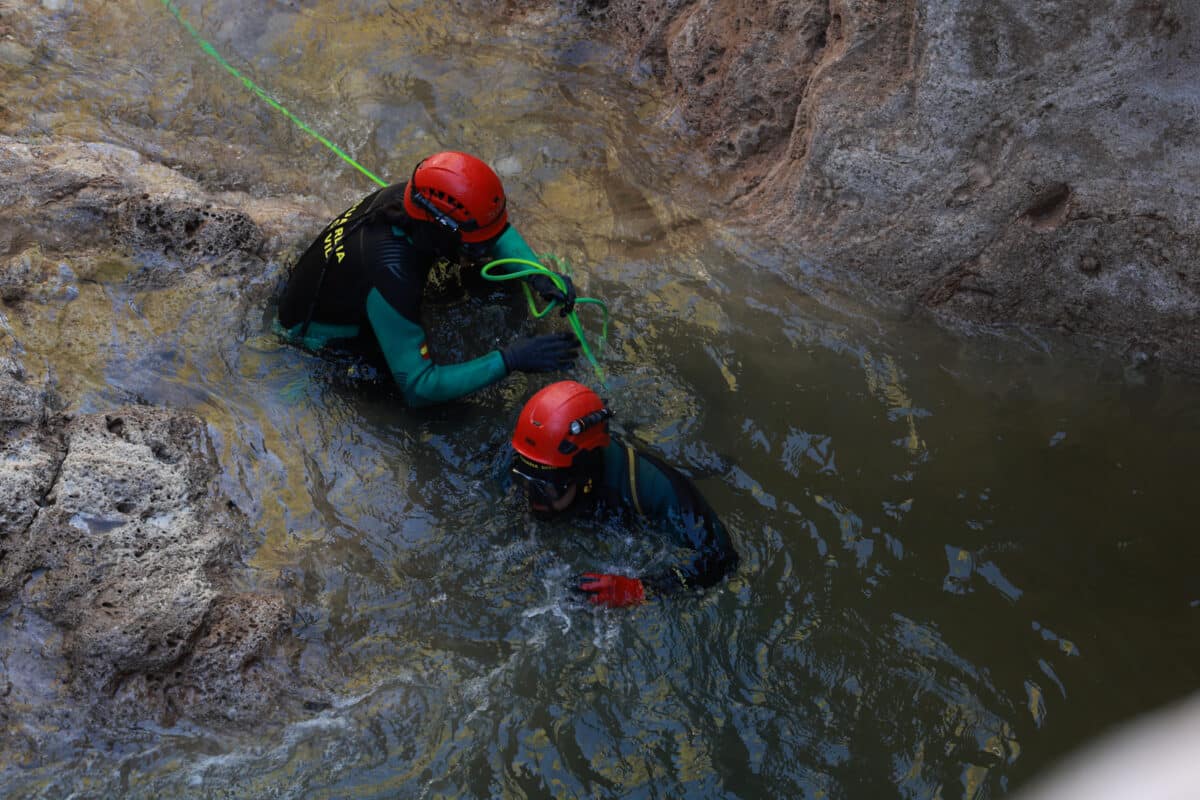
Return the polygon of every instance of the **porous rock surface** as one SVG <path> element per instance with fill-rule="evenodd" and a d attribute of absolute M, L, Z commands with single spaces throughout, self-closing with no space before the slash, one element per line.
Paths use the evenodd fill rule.
<path fill-rule="evenodd" d="M 52 486 L 57 465 L 62 461 L 61 443 L 57 437 L 48 433 L 43 423 L 46 412 L 46 397 L 41 390 L 29 384 L 22 363 L 10 356 L 0 357 L 0 536 L 0 551 L 6 554 L 4 545 L 10 532 L 27 529 Z M 0 556 L 0 571 L 4 568 L 5 559 Z"/>
<path fill-rule="evenodd" d="M 30 241 L 51 252 L 70 252 L 76 265 L 87 260 L 88 252 L 120 253 L 157 266 L 158 281 L 200 265 L 217 265 L 222 272 L 263 270 L 263 254 L 275 254 L 295 246 L 298 231 L 310 231 L 324 222 L 330 211 L 316 198 L 258 198 L 239 192 L 210 192 L 195 181 L 128 148 L 105 143 L 85 142 L 62 138 L 35 144 L 0 134 L 0 225 L 0 253 L 19 253 Z M 13 287 L 22 283 L 20 276 L 5 282 Z"/>
<path fill-rule="evenodd" d="M 62 679 L 74 700 L 103 718 L 172 720 L 182 713 L 192 720 L 230 719 L 247 723 L 282 694 L 283 671 L 269 661 L 290 620 L 291 610 L 282 595 L 232 591 L 229 577 L 246 524 L 240 512 L 213 490 L 217 464 L 204 423 L 192 414 L 141 405 L 68 418 L 52 413 L 45 392 L 30 384 L 15 359 L 6 358 L 0 368 L 0 420 L 5 435 L 0 457 L 0 612 L 7 617 L 32 615 L 53 624 L 59 635 L 52 642 L 67 670 Z M 21 674 L 11 676 L 0 700 L 0 722 L 15 724 L 10 706 L 37 695 L 36 687 L 21 686 Z M 23 646 L 8 634 L 0 656 L 10 656 Z M 43 650 L 49 643 L 42 639 L 31 646 Z"/>
<path fill-rule="evenodd" d="M 1200 369 L 1200 5 L 1190 0 L 765 0 L 754 4 L 721 0 L 570 0 L 566 2 L 631 54 L 636 72 L 655 75 L 675 99 L 689 134 L 702 144 L 720 186 L 715 209 L 816 260 L 862 275 L 910 304 L 954 318 L 996 323 L 1024 323 L 1097 337 L 1109 349 Z"/>
<path fill-rule="evenodd" d="M 255 198 L 242 192 L 211 192 L 192 179 L 123 146 L 65 138 L 26 140 L 0 135 L 0 359 L 0 733 L 34 760 L 46 752 L 45 731 L 114 730 L 133 720 L 250 724 L 279 716 L 312 685 L 291 675 L 286 663 L 292 612 L 287 597 L 270 587 L 252 592 L 233 589 L 240 544 L 260 538 L 214 486 L 219 467 L 203 420 L 190 413 L 142 405 L 113 408 L 101 413 L 63 416 L 52 376 L 35 377 L 40 356 L 13 340 L 4 315 L 38 327 L 69 303 L 81 282 L 110 280 L 101 273 L 115 259 L 142 265 L 126 278 L 140 290 L 178 286 L 229 299 L 230 317 L 257 326 L 252 310 L 263 308 L 287 260 L 277 257 L 322 223 L 330 212 L 318 198 Z"/>

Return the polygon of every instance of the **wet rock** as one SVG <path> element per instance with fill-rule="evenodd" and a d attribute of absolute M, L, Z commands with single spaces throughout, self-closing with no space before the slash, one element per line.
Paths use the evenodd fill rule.
<path fill-rule="evenodd" d="M 137 291 L 190 287 L 198 299 L 222 296 L 229 325 L 253 331 L 292 259 L 329 217 L 321 202 L 249 197 L 238 192 L 210 193 L 194 181 L 131 150 L 112 145 L 61 140 L 33 145 L 0 135 L 0 245 L 0 301 L 29 328 L 46 330 L 39 321 L 49 313 L 33 305 L 63 306 L 80 296 L 82 283 L 122 280 Z M 74 313 L 93 319 L 93 327 L 107 328 L 108 321 L 93 316 L 108 313 L 105 307 L 92 304 Z M 83 337 L 95 335 L 84 327 L 78 329 Z M 73 330 L 59 330 L 68 338 Z"/>
<path fill-rule="evenodd" d="M 117 706 L 130 703 L 135 707 L 156 709 L 162 721 L 169 724 L 181 717 L 204 723 L 231 722 L 243 724 L 260 723 L 264 712 L 278 708 L 282 696 L 291 693 L 296 681 L 284 687 L 285 666 L 271 661 L 278 641 L 290 625 L 291 609 L 280 596 L 244 593 L 224 595 L 214 601 L 186 653 L 168 668 L 123 674 L 113 691 Z"/>
<path fill-rule="evenodd" d="M 35 144 L 0 135 L 0 168 L 6 176 L 0 183 L 0 254 L 19 252 L 35 241 L 47 252 L 85 253 L 102 247 L 185 270 L 201 264 L 236 261 L 262 272 L 265 255 L 292 244 L 328 219 L 324 203 L 311 198 L 303 202 L 249 196 L 238 192 L 213 193 L 177 171 L 143 158 L 138 152 L 110 144 L 58 140 Z"/>
<path fill-rule="evenodd" d="M 0 258 L 0 300 L 7 306 L 15 306 L 26 300 L 32 300 L 43 303 L 55 301 L 69 302 L 79 295 L 78 276 L 66 262 L 56 262 L 44 257 L 39 248 L 31 247 L 8 259 Z"/>
<path fill-rule="evenodd" d="M 31 425 L 39 421 L 45 412 L 45 395 L 38 389 L 28 384 L 25 368 L 17 359 L 10 356 L 0 356 L 0 432 L 11 434 L 14 430 Z"/>
<path fill-rule="evenodd" d="M 247 215 L 234 209 L 214 209 L 210 204 L 199 206 L 193 203 L 151 198 L 139 199 L 123 204 L 120 215 L 120 227 L 134 248 L 152 250 L 187 260 L 203 257 L 220 257 L 239 252 L 257 256 L 263 244 L 263 237 L 259 229 Z"/>
<path fill-rule="evenodd" d="M 231 592 L 228 578 L 246 523 L 238 511 L 213 491 L 216 462 L 204 423 L 194 415 L 141 406 L 39 422 L 36 401 L 18 379 L 0 373 L 0 399 L 13 398 L 4 417 L 20 427 L 6 449 L 0 476 L 0 498 L 41 498 L 40 502 L 17 504 L 5 512 L 0 547 L 0 607 L 50 622 L 59 633 L 69 692 L 99 717 L 109 719 L 174 718 L 249 720 L 278 704 L 284 686 L 281 665 L 269 660 L 290 625 L 290 607 L 281 595 Z"/>
<path fill-rule="evenodd" d="M 30 49 L 16 42 L 0 40 L 0 66 L 21 67 L 27 67 L 34 61 L 35 55 Z"/>
<path fill-rule="evenodd" d="M 196 162 L 213 163 L 211 151 L 176 146 L 165 125 L 131 129 L 109 108 L 110 139 L 145 143 L 144 154 L 116 144 L 47 137 L 43 131 L 58 128 L 46 110 L 18 104 L 17 82 L 0 109 L 6 131 L 38 131 L 27 138 L 0 136 L 0 363 L 0 675 L 0 740 L 25 743 L 30 764 L 47 757 L 50 734 L 90 735 L 89 722 L 125 723 L 144 720 L 255 723 L 283 716 L 295 691 L 283 652 L 288 645 L 292 606 L 274 590 L 233 590 L 239 543 L 247 540 L 246 519 L 214 489 L 218 466 L 205 424 L 192 414 L 138 405 L 67 417 L 46 379 L 29 376 L 17 357 L 39 367 L 55 342 L 107 337 L 112 323 L 108 297 L 94 285 L 122 281 L 136 289 L 171 287 L 158 297 L 218 297 L 234 327 L 264 305 L 291 247 L 302 246 L 333 212 L 321 197 L 259 197 L 211 188 L 187 162 L 155 163 L 164 150 L 186 153 Z M 43 1 L 0 4 L 0 64 L 22 64 L 63 47 L 72 5 Z"/>
<path fill-rule="evenodd" d="M 1154 342 L 1163 361 L 1200 369 L 1200 281 L 1191 266 L 1200 241 L 1200 116 L 1200 5 L 1182 0 L 1110 0 L 1104 3 L 953 0 L 779 0 L 731 7 L 718 1 L 578 0 L 572 5 L 629 51 L 635 73 L 644 63 L 677 98 L 680 116 L 721 171 L 718 215 L 768 222 L 773 237 L 783 228 L 804 256 L 861 274 L 913 305 L 953 318 L 1053 327 L 1064 305 L 1083 309 L 1072 325 L 1079 333 L 1111 340 L 1116 353 L 1135 340 Z"/>
<path fill-rule="evenodd" d="M 42 423 L 47 411 L 47 393 L 29 383 L 21 363 L 10 357 L 0 357 L 0 570 L 16 536 L 27 529 L 51 489 L 58 464 L 62 457 L 61 445 L 55 437 L 47 434 Z"/>

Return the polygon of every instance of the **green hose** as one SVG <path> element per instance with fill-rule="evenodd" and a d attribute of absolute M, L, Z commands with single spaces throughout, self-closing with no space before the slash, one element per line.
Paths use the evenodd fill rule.
<path fill-rule="evenodd" d="M 183 16 L 173 0 L 161 0 L 162 4 L 178 21 L 206 54 L 213 58 L 220 66 L 236 78 L 249 90 L 271 107 L 281 113 L 300 129 L 314 138 L 336 155 L 378 185 L 385 188 L 388 184 L 356 161 L 336 145 L 297 117 L 262 88 L 245 76 L 224 58 Z"/>
<path fill-rule="evenodd" d="M 517 258 L 504 258 L 489 262 L 482 268 L 481 273 L 486 280 L 498 282 L 525 278 L 534 275 L 546 275 L 560 291 L 566 292 L 566 285 L 561 276 L 538 262 Z M 589 345 L 582 326 L 578 319 L 576 312 L 572 310 L 565 315 L 579 342 L 584 355 L 592 366 L 602 386 L 607 387 L 603 370 Z M 576 305 L 598 305 L 602 312 L 602 329 L 598 344 L 599 349 L 603 348 L 608 335 L 609 313 L 606 304 L 598 299 L 587 297 L 580 297 L 575 300 Z M 523 283 L 522 287 L 525 293 L 530 312 L 534 318 L 540 319 L 548 314 L 558 305 L 558 301 L 553 300 L 544 308 L 539 310 L 528 285 Z M 493 268 L 508 264 L 513 264 L 527 267 L 522 270 L 497 274 L 490 272 Z"/>

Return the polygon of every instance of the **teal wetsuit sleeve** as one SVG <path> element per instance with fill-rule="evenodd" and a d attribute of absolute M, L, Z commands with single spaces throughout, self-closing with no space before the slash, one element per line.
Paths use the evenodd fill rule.
<path fill-rule="evenodd" d="M 508 374 L 500 351 L 494 351 L 473 360 L 457 364 L 437 365 L 429 358 L 425 333 L 421 327 L 403 316 L 386 301 L 377 289 L 372 289 L 368 295 L 366 305 L 368 318 L 395 381 L 402 391 L 409 405 L 415 407 L 431 405 L 456 399 L 500 380 Z"/>
<path fill-rule="evenodd" d="M 539 259 L 514 226 L 510 225 L 497 240 L 492 250 L 491 256 L 492 260 L 511 258 L 522 259 L 539 263 Z M 514 272 L 527 268 L 517 264 L 507 264 L 496 268 L 508 272 Z"/>

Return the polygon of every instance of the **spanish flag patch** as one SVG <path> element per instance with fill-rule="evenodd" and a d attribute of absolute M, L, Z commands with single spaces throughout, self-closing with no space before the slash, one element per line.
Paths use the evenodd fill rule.
<path fill-rule="evenodd" d="M 430 358 L 429 349 L 427 343 L 423 342 L 420 347 L 419 352 L 422 359 L 429 360 Z"/>

